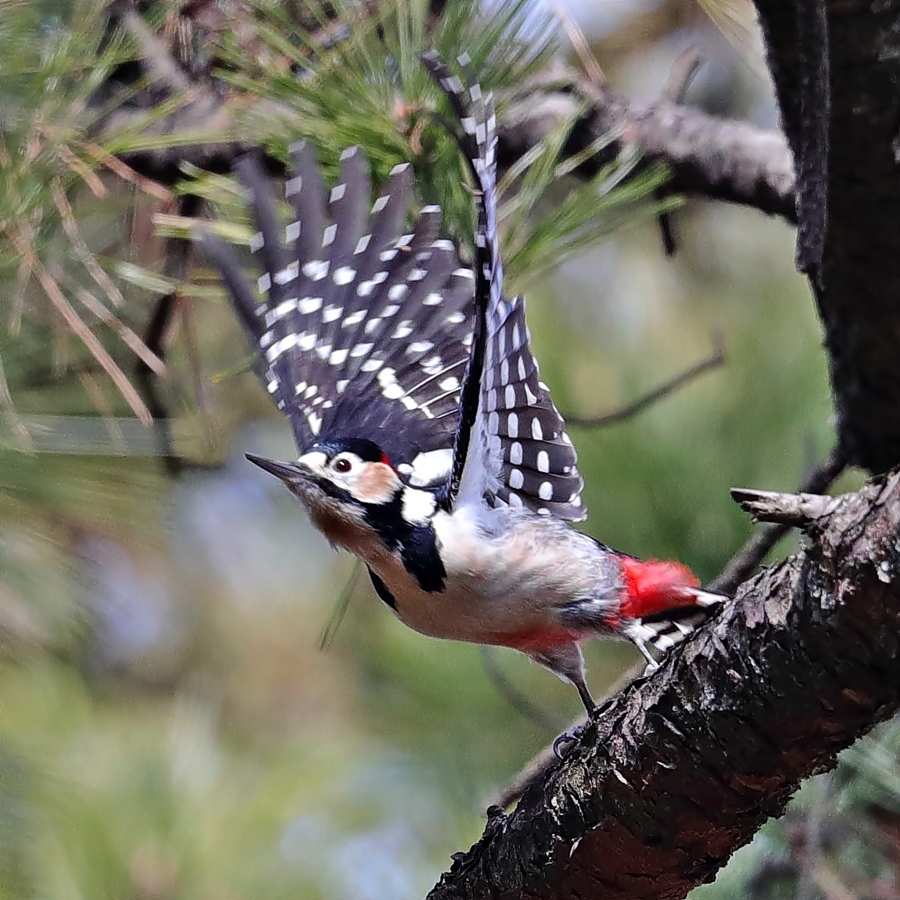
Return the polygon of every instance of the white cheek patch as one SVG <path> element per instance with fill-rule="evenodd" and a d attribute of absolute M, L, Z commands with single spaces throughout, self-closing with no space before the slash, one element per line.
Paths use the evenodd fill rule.
<path fill-rule="evenodd" d="M 425 524 L 434 513 L 436 505 L 436 497 L 428 491 L 417 490 L 409 487 L 403 490 L 402 505 L 402 514 L 404 519 L 415 524 Z"/>

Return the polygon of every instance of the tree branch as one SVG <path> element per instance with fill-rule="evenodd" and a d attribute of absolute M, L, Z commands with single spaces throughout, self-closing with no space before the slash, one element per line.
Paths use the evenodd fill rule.
<path fill-rule="evenodd" d="M 754 534 L 734 556 L 727 563 L 720 574 L 710 585 L 711 590 L 732 594 L 752 574 L 778 542 L 790 529 L 790 524 L 767 525 Z M 835 448 L 826 460 L 812 471 L 804 480 L 797 493 L 806 493 L 821 494 L 828 490 L 846 468 L 846 463 L 840 448 Z"/>
<path fill-rule="evenodd" d="M 787 525 L 805 529 L 825 516 L 830 514 L 839 502 L 839 499 L 823 495 L 805 493 L 795 494 L 739 488 L 731 488 L 731 497 L 757 522 L 769 522 Z"/>
<path fill-rule="evenodd" d="M 900 566 L 900 474 L 894 473 L 836 500 L 834 509 L 810 526 L 811 547 L 747 583 L 720 616 L 669 655 L 654 676 L 635 682 L 604 705 L 591 720 L 579 744 L 539 783 L 529 789 L 512 815 L 492 815 L 481 840 L 456 862 L 429 895 L 430 900 L 574 898 L 601 894 L 605 898 L 677 898 L 713 876 L 735 849 L 748 841 L 767 817 L 779 814 L 802 778 L 832 768 L 837 753 L 900 706 L 900 581 L 894 576 Z"/>
<path fill-rule="evenodd" d="M 897 116 L 896 91 L 900 76 L 900 0 L 871 4 L 846 3 L 841 0 L 756 0 L 786 134 L 805 178 L 814 182 L 802 188 L 809 201 L 811 223 L 825 228 L 821 264 L 813 267 L 813 286 L 825 333 L 835 399 L 839 442 L 848 462 L 877 472 L 895 466 L 900 459 L 900 368 L 897 364 L 897 336 L 900 332 L 900 307 L 896 300 L 900 274 L 900 172 L 896 158 Z M 804 22 L 820 19 L 823 12 L 828 14 L 820 38 L 826 42 L 830 68 L 828 105 L 818 110 L 809 108 L 818 90 L 809 79 L 822 79 L 821 49 L 800 38 Z M 821 124 L 810 119 L 827 115 L 827 168 L 821 158 Z M 810 234 L 807 245 L 798 246 L 798 254 L 815 264 L 817 240 Z M 821 192 L 815 182 L 824 172 L 828 181 Z M 827 210 L 815 209 L 827 200 Z M 827 43 L 827 33 L 838 37 Z"/>
<path fill-rule="evenodd" d="M 548 82 L 568 79 L 567 86 L 551 90 L 531 84 L 506 107 L 500 129 L 498 156 L 501 165 L 510 165 L 565 121 L 578 117 L 565 149 L 567 153 L 580 153 L 608 133 L 621 131 L 623 137 L 583 165 L 578 173 L 590 178 L 626 145 L 636 146 L 646 161 L 665 163 L 673 177 L 667 186 L 672 192 L 743 204 L 796 223 L 793 162 L 782 134 L 758 128 L 746 122 L 718 118 L 664 98 L 649 103 L 633 101 L 609 89 L 600 88 L 585 79 L 575 79 L 569 70 L 547 74 Z"/>
<path fill-rule="evenodd" d="M 119 21 L 134 39 L 142 54 L 148 71 L 154 79 L 159 81 L 173 93 L 177 94 L 187 91 L 191 86 L 188 77 L 175 60 L 164 43 L 148 27 L 133 4 L 127 0 L 116 4 Z"/>
<path fill-rule="evenodd" d="M 566 422 L 570 425 L 593 428 L 614 425 L 635 417 L 654 404 L 675 392 L 706 372 L 725 364 L 726 358 L 724 343 L 720 333 L 715 333 L 713 337 L 713 351 L 709 356 L 678 373 L 652 390 L 623 406 L 606 413 L 592 417 L 583 417 L 576 415 L 565 415 Z"/>
<path fill-rule="evenodd" d="M 742 122 L 717 118 L 665 98 L 652 103 L 640 103 L 580 78 L 570 69 L 556 69 L 539 82 L 527 85 L 507 104 L 499 128 L 498 157 L 501 167 L 509 167 L 564 122 L 577 118 L 564 152 L 572 155 L 580 153 L 613 131 L 623 135 L 581 166 L 575 174 L 590 178 L 626 146 L 637 148 L 646 161 L 664 163 L 673 174 L 667 191 L 747 205 L 796 222 L 792 159 L 782 134 Z M 217 172 L 228 171 L 235 158 L 250 149 L 245 142 L 222 141 L 120 154 L 123 161 L 144 176 L 171 185 L 181 178 L 181 166 L 185 161 Z M 185 106 L 149 126 L 154 134 L 209 130 L 225 136 L 231 131 L 229 102 L 205 90 Z M 123 108 L 103 121 L 107 133 L 139 127 L 143 111 Z M 264 99 L 269 119 L 290 114 Z"/>

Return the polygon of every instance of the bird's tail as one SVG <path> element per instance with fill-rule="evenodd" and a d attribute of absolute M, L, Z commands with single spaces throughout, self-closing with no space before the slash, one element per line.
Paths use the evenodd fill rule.
<path fill-rule="evenodd" d="M 707 620 L 727 598 L 722 595 L 702 590 L 696 577 L 687 567 L 675 562 L 641 561 L 624 555 L 621 560 L 625 589 L 621 610 L 623 617 L 631 620 L 622 630 L 624 635 L 634 642 L 647 660 L 650 668 L 656 668 L 657 662 L 652 651 L 663 654 L 690 635 Z"/>
<path fill-rule="evenodd" d="M 718 595 L 706 594 L 706 597 L 715 597 L 714 601 L 706 600 L 702 606 L 681 607 L 635 620 L 623 628 L 623 634 L 635 644 L 645 657 L 653 669 L 658 664 L 649 648 L 660 654 L 664 654 L 689 636 L 708 620 L 717 610 L 726 598 Z"/>

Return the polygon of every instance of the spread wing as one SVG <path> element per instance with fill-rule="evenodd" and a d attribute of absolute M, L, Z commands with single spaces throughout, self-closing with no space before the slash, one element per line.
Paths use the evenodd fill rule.
<path fill-rule="evenodd" d="M 291 422 L 301 453 L 320 440 L 342 437 L 368 438 L 384 450 L 397 468 L 416 479 L 414 467 L 426 460 L 419 484 L 446 477 L 457 423 L 460 391 L 471 342 L 472 271 L 460 267 L 453 243 L 437 238 L 442 216 L 439 207 L 424 207 L 410 232 L 404 233 L 413 178 L 409 165 L 398 166 L 368 215 L 370 190 L 367 161 L 356 148 L 345 151 L 338 183 L 327 193 L 311 148 L 301 144 L 291 148 L 292 171 L 284 191 L 293 216 L 282 233 L 279 212 L 260 164 L 250 156 L 238 162 L 238 176 L 248 193 L 257 230 L 251 246 L 263 266 L 257 292 L 248 284 L 234 248 L 206 232 L 200 236 L 206 251 L 220 271 L 247 334 L 259 354 L 258 370 L 269 393 Z"/>
<path fill-rule="evenodd" d="M 503 297 L 503 269 L 499 249 L 496 206 L 496 123 L 491 95 L 484 96 L 478 84 L 464 85 L 433 52 L 422 55 L 425 67 L 445 94 L 462 128 L 458 140 L 475 178 L 477 211 L 474 338 L 462 392 L 451 479 L 448 487 L 449 503 L 488 503 L 526 506 L 539 513 L 579 521 L 587 515 L 581 497 L 583 482 L 577 468 L 577 455 L 546 385 L 540 381 L 538 367 L 530 348 L 523 296 L 509 300 Z"/>

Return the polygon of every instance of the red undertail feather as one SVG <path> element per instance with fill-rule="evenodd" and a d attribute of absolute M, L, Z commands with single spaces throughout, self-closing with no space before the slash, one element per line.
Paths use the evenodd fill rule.
<path fill-rule="evenodd" d="M 621 609 L 621 615 L 632 618 L 644 618 L 670 609 L 698 604 L 699 579 L 685 566 L 675 562 L 643 561 L 626 556 L 620 559 L 626 587 Z"/>

